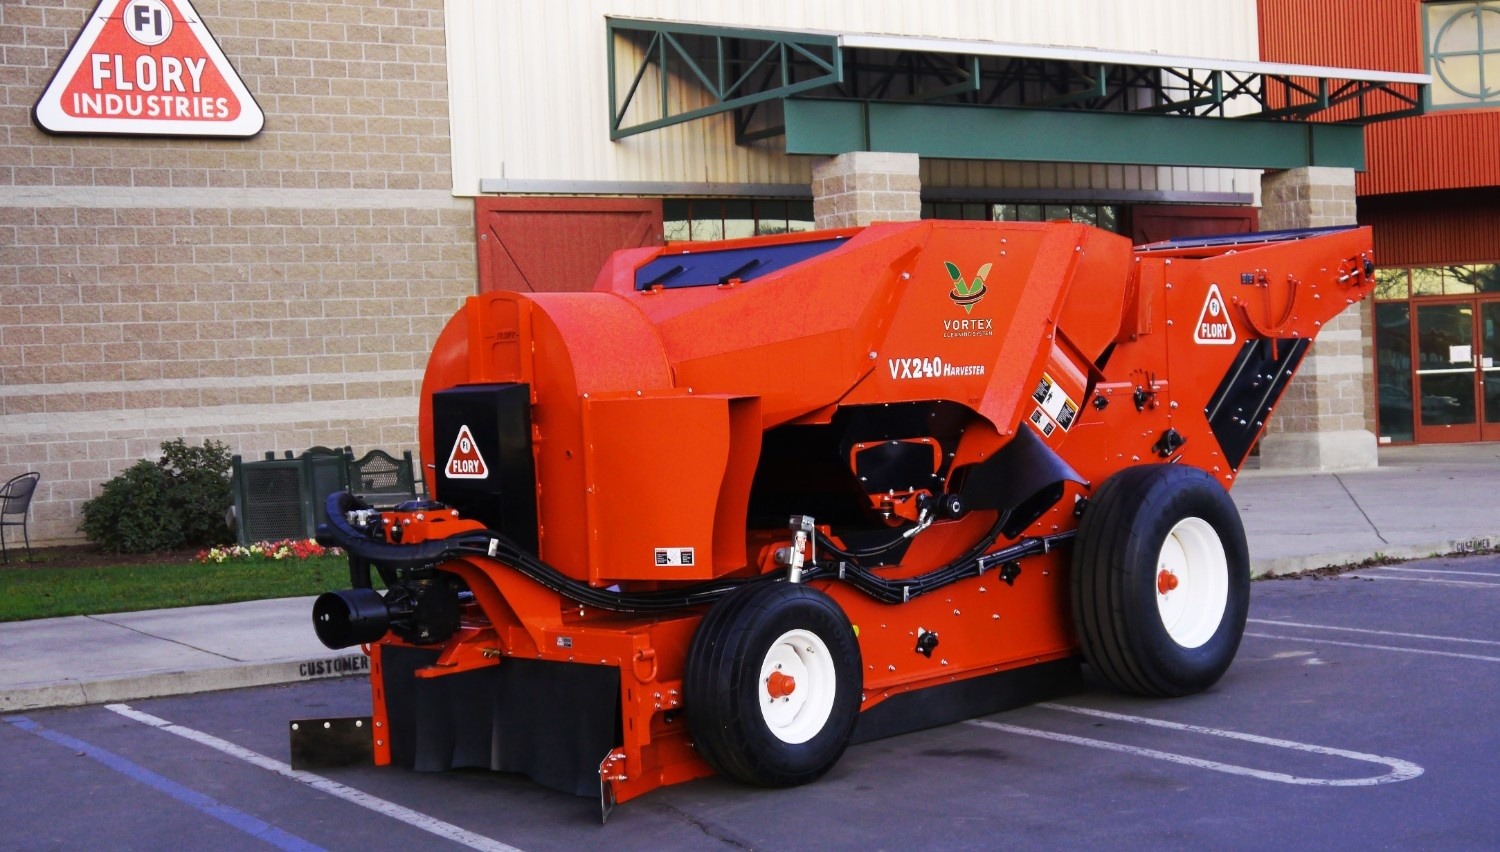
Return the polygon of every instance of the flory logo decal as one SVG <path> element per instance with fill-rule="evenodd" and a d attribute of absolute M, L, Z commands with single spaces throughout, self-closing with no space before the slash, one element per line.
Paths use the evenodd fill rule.
<path fill-rule="evenodd" d="M 100 0 L 33 109 L 32 120 L 45 132 L 57 133 L 248 138 L 262 131 L 265 116 L 189 0 Z"/>
<path fill-rule="evenodd" d="M 972 282 L 966 283 L 963 274 L 956 264 L 945 261 L 944 265 L 953 283 L 953 288 L 948 295 L 955 304 L 962 307 L 967 314 L 972 312 L 973 307 L 979 303 L 986 293 L 985 279 L 992 267 L 992 263 L 987 263 L 980 267 Z"/>

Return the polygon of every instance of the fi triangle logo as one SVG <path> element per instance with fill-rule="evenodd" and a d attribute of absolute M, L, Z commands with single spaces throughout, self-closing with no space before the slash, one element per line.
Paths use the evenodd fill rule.
<path fill-rule="evenodd" d="M 1194 330 L 1194 341 L 1199 344 L 1231 345 L 1237 342 L 1237 336 L 1226 305 L 1217 284 L 1211 284 L 1203 307 Z"/>
<path fill-rule="evenodd" d="M 487 466 L 467 425 L 461 425 L 456 439 L 445 468 L 446 477 L 457 479 L 483 479 L 488 477 Z"/>
<path fill-rule="evenodd" d="M 265 125 L 262 111 L 188 0 L 101 0 L 33 109 L 33 120 L 42 130 L 53 133 L 175 136 L 252 137 Z"/>

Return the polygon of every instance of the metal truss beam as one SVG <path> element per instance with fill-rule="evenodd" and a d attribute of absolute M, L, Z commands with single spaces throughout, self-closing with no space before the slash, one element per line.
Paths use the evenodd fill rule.
<path fill-rule="evenodd" d="M 609 89 L 612 140 L 838 84 L 843 80 L 842 58 L 836 36 L 787 33 L 768 30 L 726 28 L 673 22 L 607 18 Z M 711 103 L 695 109 L 681 109 L 674 100 L 671 85 L 675 79 L 702 87 Z M 640 86 L 650 71 L 655 74 L 658 92 L 653 118 L 629 124 L 625 120 L 633 108 L 650 111 Z M 636 44 L 640 51 L 630 83 L 622 93 L 617 72 L 621 69 L 619 47 L 623 44 Z"/>
<path fill-rule="evenodd" d="M 811 105 L 810 97 L 860 103 L 859 119 L 885 120 L 898 115 L 924 120 L 929 113 L 908 106 L 968 106 L 992 116 L 963 115 L 962 126 L 1112 128 L 1134 133 L 1149 127 L 1176 135 L 1139 149 L 1177 150 L 1192 137 L 1240 150 L 1239 138 L 1272 142 L 1273 159 L 1294 160 L 1332 156 L 1363 161 L 1349 142 L 1357 133 L 1325 129 L 1334 125 L 1358 126 L 1422 112 L 1428 75 L 1084 49 L 926 38 L 793 31 L 608 17 L 611 140 L 721 113 L 733 113 L 734 136 L 741 145 L 787 134 L 789 153 L 801 153 L 811 132 L 821 153 L 832 153 L 823 142 L 859 131 L 870 141 L 861 126 L 810 128 L 806 118 L 822 110 L 849 109 Z M 1091 148 L 1083 162 L 1158 162 L 1153 159 L 1105 159 Z M 1163 125 L 1149 119 L 1212 120 L 1197 132 L 1192 122 Z M 924 127 L 911 127 L 897 137 L 916 140 L 931 134 Z M 1050 139 L 1046 159 L 1057 160 L 1058 139 Z M 1253 144 L 1230 159 L 1255 159 Z M 1236 135 L 1218 129 L 1220 123 L 1243 125 Z M 799 117 L 798 142 L 791 140 L 794 109 Z M 1035 114 L 1094 118 L 1044 120 Z M 1069 147 L 1090 147 L 1073 135 Z"/>

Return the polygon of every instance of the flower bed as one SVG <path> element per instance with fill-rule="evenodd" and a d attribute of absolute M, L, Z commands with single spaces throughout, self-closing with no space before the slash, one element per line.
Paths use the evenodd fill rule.
<path fill-rule="evenodd" d="M 251 562 L 290 560 L 303 560 L 316 557 L 343 555 L 339 548 L 326 548 L 311 539 L 303 540 L 288 540 L 261 542 L 246 546 L 237 545 L 216 547 L 200 552 L 195 559 L 200 563 Z"/>

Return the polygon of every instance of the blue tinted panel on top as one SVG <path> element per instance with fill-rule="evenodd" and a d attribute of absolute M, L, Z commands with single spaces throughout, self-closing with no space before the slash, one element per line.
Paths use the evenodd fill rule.
<path fill-rule="evenodd" d="M 669 289 L 673 288 L 720 285 L 732 279 L 747 281 L 767 275 L 836 248 L 846 241 L 842 236 L 838 238 L 766 245 L 731 249 L 681 252 L 674 249 L 638 269 L 635 278 L 636 290 L 645 290 L 657 286 Z"/>

